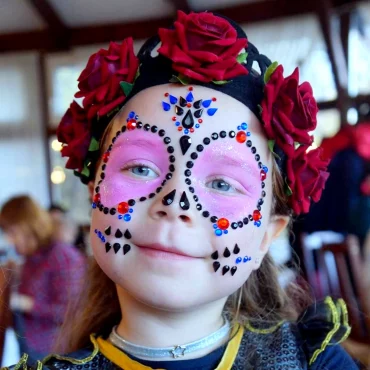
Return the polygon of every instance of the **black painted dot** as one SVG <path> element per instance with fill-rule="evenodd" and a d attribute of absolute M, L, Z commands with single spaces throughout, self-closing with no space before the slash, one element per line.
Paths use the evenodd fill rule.
<path fill-rule="evenodd" d="M 188 161 L 186 164 L 186 167 L 190 169 L 191 168 L 195 165 L 194 164 L 192 161 Z"/>
<path fill-rule="evenodd" d="M 191 176 L 191 172 L 188 168 L 187 171 L 186 169 L 184 173 L 186 177 L 190 177 Z"/>
<path fill-rule="evenodd" d="M 103 212 L 105 213 L 103 214 L 108 214 L 109 212 L 109 208 L 108 207 L 104 207 Z"/>
<path fill-rule="evenodd" d="M 202 214 L 203 217 L 208 218 L 210 215 L 211 214 L 207 211 L 204 211 Z"/>
<path fill-rule="evenodd" d="M 174 163 L 176 159 L 175 156 L 171 155 L 169 158 L 169 161 L 172 163 Z"/>
<path fill-rule="evenodd" d="M 263 188 L 265 188 L 265 183 L 263 181 L 261 184 L 262 189 Z"/>
<path fill-rule="evenodd" d="M 149 196 L 149 198 L 153 198 L 155 195 L 155 193 L 150 193 Z"/>
<path fill-rule="evenodd" d="M 116 137 L 120 136 L 121 132 L 122 131 L 117 131 L 116 133 Z"/>
<path fill-rule="evenodd" d="M 209 145 L 211 140 L 207 137 L 203 139 L 203 142 L 205 145 Z"/>
<path fill-rule="evenodd" d="M 189 191 L 192 193 L 196 192 L 195 191 L 193 187 L 189 187 Z"/>
<path fill-rule="evenodd" d="M 260 155 L 258 154 L 255 155 L 255 160 L 258 161 L 260 160 Z"/>
<path fill-rule="evenodd" d="M 234 131 L 230 131 L 229 133 L 229 137 L 232 138 L 233 138 L 237 135 L 236 134 Z"/>
<path fill-rule="evenodd" d="M 168 146 L 167 151 L 168 153 L 172 154 L 174 152 L 174 148 L 172 146 Z"/>
<path fill-rule="evenodd" d="M 198 158 L 198 154 L 195 152 L 193 152 L 190 157 L 192 158 L 190 159 L 196 160 Z"/>
<path fill-rule="evenodd" d="M 210 219 L 210 220 L 212 223 L 216 223 L 218 220 L 219 219 L 215 216 L 212 216 Z"/>
<path fill-rule="evenodd" d="M 140 120 L 139 122 L 137 122 L 136 126 L 139 130 L 140 129 L 143 127 L 143 124 Z"/>
<path fill-rule="evenodd" d="M 112 142 L 113 143 L 115 143 L 116 139 L 116 137 L 113 137 Z"/>
<path fill-rule="evenodd" d="M 175 171 L 175 167 L 172 163 L 169 167 L 169 171 L 174 172 Z"/>
<path fill-rule="evenodd" d="M 167 173 L 166 175 L 166 179 L 169 180 L 172 178 L 172 173 Z"/>
<path fill-rule="evenodd" d="M 254 216 L 250 215 L 248 217 L 250 221 L 253 221 L 253 217 Z"/>
<path fill-rule="evenodd" d="M 116 213 L 116 209 L 115 208 L 111 208 L 109 212 L 111 215 L 115 215 Z"/>
<path fill-rule="evenodd" d="M 95 188 L 95 192 L 98 193 L 99 193 L 100 189 L 100 187 L 98 186 Z"/>
<path fill-rule="evenodd" d="M 249 148 L 250 146 L 251 148 L 252 144 L 251 140 L 248 140 L 246 144 Z"/>
<path fill-rule="evenodd" d="M 198 200 L 199 200 L 197 195 L 194 195 L 193 197 L 194 201 L 198 202 Z"/>
<path fill-rule="evenodd" d="M 146 197 L 142 197 L 138 200 L 140 200 L 140 202 L 142 202 L 146 200 Z"/>
<path fill-rule="evenodd" d="M 128 202 L 129 206 L 134 206 L 136 202 L 135 201 L 134 199 L 130 199 Z"/>
<path fill-rule="evenodd" d="M 156 190 L 157 194 L 158 193 L 162 190 L 162 187 L 158 187 Z"/>
<path fill-rule="evenodd" d="M 258 164 L 259 168 L 262 168 L 262 162 L 259 162 Z"/>
<path fill-rule="evenodd" d="M 223 138 L 225 138 L 227 135 L 226 131 L 221 131 L 220 133 L 220 137 Z"/>
<path fill-rule="evenodd" d="M 167 144 L 171 143 L 171 139 L 169 137 L 165 137 L 163 140 L 165 144 Z"/>
<path fill-rule="evenodd" d="M 105 171 L 106 168 L 106 164 L 103 164 L 102 166 L 102 170 Z"/>
<path fill-rule="evenodd" d="M 243 220 L 243 222 L 246 226 L 249 222 L 249 220 L 246 216 Z"/>
<path fill-rule="evenodd" d="M 236 222 L 232 222 L 231 224 L 231 228 L 235 230 L 236 229 L 238 228 L 238 224 Z"/>
<path fill-rule="evenodd" d="M 198 203 L 196 206 L 196 208 L 198 211 L 202 210 L 202 205 Z"/>
<path fill-rule="evenodd" d="M 196 148 L 198 152 L 202 152 L 204 149 L 204 147 L 203 146 L 199 144 Z"/>
<path fill-rule="evenodd" d="M 265 197 L 266 196 L 266 192 L 264 191 L 262 191 L 262 197 Z"/>
<path fill-rule="evenodd" d="M 145 124 L 144 126 L 144 130 L 147 131 L 151 130 L 150 129 L 150 125 L 149 124 Z"/>
<path fill-rule="evenodd" d="M 105 177 L 105 175 L 103 171 L 100 175 L 101 179 L 104 179 Z"/>
<path fill-rule="evenodd" d="M 163 186 L 166 184 L 167 180 L 163 180 L 161 184 Z"/>
<path fill-rule="evenodd" d="M 154 125 L 154 126 L 151 127 L 151 131 L 152 133 L 156 133 L 158 131 L 158 127 Z"/>
<path fill-rule="evenodd" d="M 251 150 L 253 154 L 255 154 L 257 150 L 256 149 L 255 147 L 252 147 Z"/>
<path fill-rule="evenodd" d="M 261 206 L 259 205 L 257 205 L 256 209 L 257 207 L 257 210 L 261 211 Z"/>
<path fill-rule="evenodd" d="M 98 185 L 100 185 L 101 184 L 103 180 L 99 180 Z"/>
<path fill-rule="evenodd" d="M 191 181 L 188 177 L 187 179 L 186 177 L 185 182 L 187 185 L 191 185 Z"/>
<path fill-rule="evenodd" d="M 162 130 L 159 130 L 158 134 L 161 138 L 162 137 L 165 135 L 165 130 L 161 129 Z"/>
<path fill-rule="evenodd" d="M 102 211 L 103 211 L 104 206 L 101 204 L 99 206 L 99 210 Z"/>
<path fill-rule="evenodd" d="M 217 140 L 218 138 L 218 134 L 216 133 L 212 133 L 211 137 L 212 137 L 213 140 Z"/>
<path fill-rule="evenodd" d="M 238 224 L 239 228 L 242 228 L 244 225 L 242 221 L 239 221 Z"/>
<path fill-rule="evenodd" d="M 126 126 L 123 126 L 121 130 L 123 134 L 126 130 Z"/>
<path fill-rule="evenodd" d="M 258 201 L 258 205 L 262 205 L 264 203 L 263 199 L 259 199 Z"/>

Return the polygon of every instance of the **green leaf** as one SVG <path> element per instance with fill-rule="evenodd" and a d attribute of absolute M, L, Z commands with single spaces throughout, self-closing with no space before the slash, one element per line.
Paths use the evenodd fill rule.
<path fill-rule="evenodd" d="M 277 155 L 274 151 L 275 140 L 268 140 L 268 147 L 270 151 L 273 155 L 276 158 L 280 160 L 281 159 L 278 154 Z"/>
<path fill-rule="evenodd" d="M 179 83 L 180 82 L 177 76 L 173 75 L 169 81 L 171 83 Z"/>
<path fill-rule="evenodd" d="M 190 84 L 192 80 L 189 77 L 182 74 L 179 74 L 177 77 L 178 80 L 181 84 L 186 85 Z"/>
<path fill-rule="evenodd" d="M 287 178 L 285 178 L 285 192 L 287 196 L 291 196 L 293 193 L 292 189 L 290 187 L 287 183 Z"/>
<path fill-rule="evenodd" d="M 90 142 L 88 151 L 95 151 L 99 150 L 99 143 L 93 136 Z"/>
<path fill-rule="evenodd" d="M 228 83 L 232 82 L 232 80 L 222 80 L 218 81 L 213 81 L 211 82 L 217 85 L 224 85 Z"/>
<path fill-rule="evenodd" d="M 132 91 L 133 85 L 134 84 L 131 84 L 125 81 L 121 81 L 120 84 L 120 86 L 123 91 L 125 96 L 127 97 L 130 93 Z"/>
<path fill-rule="evenodd" d="M 136 73 L 134 80 L 135 81 L 140 75 L 140 66 L 142 65 L 139 65 L 139 66 Z"/>
<path fill-rule="evenodd" d="M 263 110 L 262 106 L 258 104 L 257 106 L 259 111 L 259 114 L 262 115 Z"/>
<path fill-rule="evenodd" d="M 267 84 L 271 76 L 275 70 L 278 66 L 279 65 L 277 61 L 275 61 L 269 66 L 265 72 L 264 77 L 264 83 Z"/>
<path fill-rule="evenodd" d="M 248 55 L 248 54 L 249 53 L 245 52 L 240 54 L 237 56 L 237 62 L 241 64 L 245 63 L 247 59 Z"/>
<path fill-rule="evenodd" d="M 81 175 L 88 177 L 90 176 L 90 172 L 89 167 L 88 169 L 86 165 L 84 165 L 84 167 L 82 171 L 81 170 Z"/>

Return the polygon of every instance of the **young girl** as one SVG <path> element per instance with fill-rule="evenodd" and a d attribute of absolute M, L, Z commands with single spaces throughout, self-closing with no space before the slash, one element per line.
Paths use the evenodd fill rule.
<path fill-rule="evenodd" d="M 131 38 L 92 55 L 79 80 L 79 91 L 75 97 L 84 97 L 83 108 L 73 102 L 59 126 L 58 137 L 64 144 L 63 155 L 69 157 L 66 167 L 74 169 L 93 193 L 91 239 L 95 259 L 80 308 L 69 315 L 60 344 L 65 356 L 52 355 L 34 365 L 38 369 L 243 369 L 353 369 L 358 368 L 340 346 L 334 346 L 349 335 L 345 304 L 327 298 L 324 303 L 308 308 L 298 320 L 293 300 L 278 286 L 276 269 L 268 252 L 270 244 L 288 225 L 293 211 L 297 214 L 308 211 L 311 200 L 318 201 L 328 175 L 319 150 L 307 151 L 313 140 L 309 133 L 316 128 L 317 106 L 308 83 L 298 84 L 298 70 L 284 79 L 282 66 L 271 62 L 250 43 L 241 28 L 231 21 L 207 12 L 187 15 L 180 11 L 173 29 L 159 29 L 159 35 L 147 41 L 136 58 Z M 27 368 L 25 355 L 18 365 Z"/>

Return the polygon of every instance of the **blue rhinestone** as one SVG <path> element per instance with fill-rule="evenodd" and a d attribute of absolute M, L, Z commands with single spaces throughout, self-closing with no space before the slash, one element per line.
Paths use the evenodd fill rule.
<path fill-rule="evenodd" d="M 228 234 L 228 230 L 224 230 L 223 232 L 224 234 Z"/>
<path fill-rule="evenodd" d="M 255 221 L 254 224 L 255 226 L 260 227 L 261 225 L 261 221 Z"/>
<path fill-rule="evenodd" d="M 99 230 L 97 234 L 100 239 L 102 236 L 102 234 Z"/>
<path fill-rule="evenodd" d="M 139 117 L 138 115 L 135 115 L 135 116 L 136 121 Z"/>
<path fill-rule="evenodd" d="M 244 264 L 245 263 L 249 261 L 249 259 L 246 255 L 243 259 Z"/>
<path fill-rule="evenodd" d="M 162 106 L 165 111 L 169 111 L 171 109 L 171 105 L 169 103 L 162 101 Z"/>
<path fill-rule="evenodd" d="M 186 128 L 184 131 L 184 134 L 188 134 L 189 132 L 188 128 L 187 130 Z"/>
<path fill-rule="evenodd" d="M 202 103 L 203 107 L 206 108 L 207 108 L 211 105 L 212 101 L 213 100 L 204 100 Z"/>
<path fill-rule="evenodd" d="M 131 119 L 135 117 L 135 112 L 132 111 L 130 112 L 128 117 Z"/>
<path fill-rule="evenodd" d="M 195 127 L 198 128 L 201 126 L 198 124 L 196 124 Z"/>
<path fill-rule="evenodd" d="M 104 236 L 103 235 L 101 239 L 104 243 L 106 240 Z"/>
<path fill-rule="evenodd" d="M 241 130 L 241 126 L 237 126 L 237 130 Z"/>
<path fill-rule="evenodd" d="M 118 215 L 118 219 L 121 219 L 119 220 L 123 219 L 123 215 Z"/>
<path fill-rule="evenodd" d="M 97 206 L 96 203 L 92 203 L 92 207 L 94 210 Z"/>
<path fill-rule="evenodd" d="M 249 126 L 245 123 L 242 123 L 241 126 L 243 130 L 246 130 L 248 127 Z"/>
<path fill-rule="evenodd" d="M 265 173 L 268 173 L 268 167 L 267 166 L 263 166 L 262 168 Z"/>
<path fill-rule="evenodd" d="M 240 257 L 239 256 L 236 260 L 236 264 L 238 264 L 242 262 L 242 258 Z"/>
<path fill-rule="evenodd" d="M 176 124 L 175 122 L 176 126 L 180 126 L 180 122 L 176 122 Z"/>
<path fill-rule="evenodd" d="M 169 95 L 170 103 L 172 104 L 176 104 L 178 100 L 175 96 L 171 95 Z"/>
<path fill-rule="evenodd" d="M 188 102 L 192 102 L 194 99 L 192 92 L 189 92 L 186 97 L 186 99 Z"/>
<path fill-rule="evenodd" d="M 219 108 L 210 108 L 207 110 L 207 114 L 210 116 L 213 116 L 216 112 L 218 109 Z"/>
<path fill-rule="evenodd" d="M 218 227 L 217 224 L 214 224 L 213 227 L 215 229 L 219 228 Z"/>
<path fill-rule="evenodd" d="M 125 214 L 124 217 L 124 221 L 129 222 L 131 219 L 131 215 L 127 214 Z"/>
<path fill-rule="evenodd" d="M 134 210 L 131 208 L 129 209 L 129 213 L 133 213 Z"/>
<path fill-rule="evenodd" d="M 249 132 L 247 132 L 247 136 L 250 137 L 251 135 L 251 133 Z"/>
<path fill-rule="evenodd" d="M 222 230 L 218 229 L 216 229 L 215 232 L 216 236 L 221 236 L 223 234 Z"/>

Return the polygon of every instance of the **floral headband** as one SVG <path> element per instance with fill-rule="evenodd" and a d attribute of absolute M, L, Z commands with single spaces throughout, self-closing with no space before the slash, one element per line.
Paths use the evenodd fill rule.
<path fill-rule="evenodd" d="M 312 201 L 318 202 L 329 174 L 326 170 L 329 162 L 321 158 L 321 149 L 308 150 L 314 139 L 308 132 L 315 130 L 317 123 L 316 117 L 318 110 L 310 84 L 306 82 L 299 84 L 299 73 L 297 68 L 289 77 L 283 77 L 283 67 L 276 62 L 272 63 L 249 42 L 243 30 L 232 21 L 208 12 L 186 14 L 180 11 L 172 29 L 160 29 L 158 35 L 148 40 L 136 57 L 133 48 L 133 40 L 129 37 L 120 44 L 111 42 L 108 50 L 102 49 L 90 57 L 86 67 L 79 77 L 78 91 L 74 97 L 83 97 L 83 108 L 73 101 L 60 123 L 57 132 L 58 140 L 63 143 L 62 155 L 68 157 L 66 168 L 75 170 L 75 174 L 85 183 L 93 179 L 95 165 L 99 155 L 99 140 L 112 117 L 125 103 L 139 92 L 149 87 L 171 82 L 186 85 L 191 83 L 215 89 L 231 96 L 246 105 L 261 121 L 268 139 L 268 144 L 285 179 L 285 189 L 289 199 L 289 204 L 295 214 L 308 213 Z M 159 43 L 158 56 L 152 58 L 151 53 Z M 257 73 L 252 67 L 256 61 L 262 73 Z"/>

